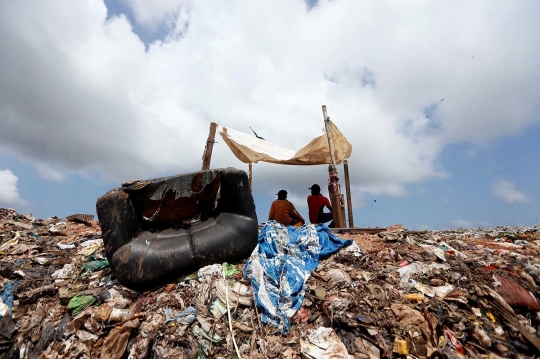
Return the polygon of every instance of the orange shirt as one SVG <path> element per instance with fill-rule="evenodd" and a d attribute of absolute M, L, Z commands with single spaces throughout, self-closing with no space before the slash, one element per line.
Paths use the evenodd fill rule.
<path fill-rule="evenodd" d="M 277 200 L 272 203 L 268 219 L 273 220 L 284 225 L 290 225 L 293 219 L 295 219 L 301 222 L 305 223 L 305 221 L 301 215 L 297 211 L 292 203 L 287 200 Z"/>

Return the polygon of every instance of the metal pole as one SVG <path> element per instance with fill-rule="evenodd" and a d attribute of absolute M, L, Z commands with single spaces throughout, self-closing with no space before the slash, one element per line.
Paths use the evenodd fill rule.
<path fill-rule="evenodd" d="M 339 181 L 334 152 L 334 146 L 330 130 L 330 119 L 327 115 L 326 107 L 324 104 L 322 107 L 325 125 L 329 146 L 332 164 L 329 167 L 329 182 L 328 189 L 333 210 L 332 210 L 334 225 L 337 228 L 346 228 L 345 208 L 343 195 L 341 194 L 340 189 Z"/>
<path fill-rule="evenodd" d="M 210 167 L 210 165 L 215 136 L 217 125 L 217 124 L 213 122 L 210 124 L 209 135 L 206 143 L 205 150 L 203 155 L 203 159 L 202 170 L 208 170 Z"/>
<path fill-rule="evenodd" d="M 250 161 L 249 166 L 249 183 L 250 193 L 252 193 L 252 164 Z"/>
<path fill-rule="evenodd" d="M 347 159 L 343 161 L 344 169 L 345 180 L 346 190 L 348 215 L 349 223 L 349 228 L 354 228 L 353 212 L 352 205 L 349 174 L 348 163 Z"/>

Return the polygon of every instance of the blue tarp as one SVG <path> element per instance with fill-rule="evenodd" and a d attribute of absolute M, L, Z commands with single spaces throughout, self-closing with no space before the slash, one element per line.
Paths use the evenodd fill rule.
<path fill-rule="evenodd" d="M 244 276 L 251 280 L 254 289 L 256 305 L 262 309 L 262 317 L 264 322 L 274 325 L 284 334 L 288 334 L 290 326 L 289 318 L 293 316 L 301 306 L 305 293 L 305 283 L 309 277 L 312 270 L 317 268 L 319 259 L 334 253 L 341 248 L 352 244 L 352 240 L 343 240 L 334 235 L 326 225 L 305 225 L 301 227 L 286 227 L 274 221 L 268 221 L 259 233 L 258 244 L 246 265 L 244 271 Z"/>
<path fill-rule="evenodd" d="M 14 297 L 12 292 L 19 282 L 18 280 L 9 280 L 4 286 L 3 290 L 0 294 L 0 298 L 2 301 L 10 310 L 11 312 L 13 305 Z M 0 315 L 0 320 L 4 317 Z"/>

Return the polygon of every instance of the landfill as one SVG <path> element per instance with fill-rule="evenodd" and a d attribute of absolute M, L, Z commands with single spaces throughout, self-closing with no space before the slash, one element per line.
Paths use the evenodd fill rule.
<path fill-rule="evenodd" d="M 120 285 L 112 273 L 104 252 L 100 226 L 90 215 L 80 215 L 42 220 L 20 214 L 11 209 L 0 209 L 0 358 L 366 358 L 532 358 L 540 355 L 540 307 L 538 286 L 540 282 L 540 226 L 410 231 L 399 225 L 373 231 L 341 230 L 331 251 L 322 256 L 323 241 L 285 246 L 259 235 L 259 245 L 250 258 L 237 263 L 213 264 L 151 291 L 136 292 Z M 289 274 L 287 281 L 254 281 L 253 266 L 267 261 L 283 272 L 290 268 L 303 269 L 297 277 Z M 268 243 L 280 250 L 275 258 L 263 251 Z M 313 239 L 314 226 L 303 226 L 304 238 Z M 280 318 L 269 315 L 277 307 L 285 307 Z M 270 222 L 261 231 L 274 229 L 282 231 Z M 324 230 L 317 229 L 319 239 Z"/>

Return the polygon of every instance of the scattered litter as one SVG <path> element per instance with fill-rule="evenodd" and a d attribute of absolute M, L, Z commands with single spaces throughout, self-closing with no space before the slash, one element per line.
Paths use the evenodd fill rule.
<path fill-rule="evenodd" d="M 422 273 L 422 269 L 417 263 L 413 263 L 408 265 L 400 267 L 398 270 L 401 280 L 401 282 L 405 283 L 409 282 L 410 276 L 417 273 Z"/>
<path fill-rule="evenodd" d="M 322 327 L 317 329 L 311 329 L 307 331 L 307 338 L 300 340 L 301 353 L 305 355 L 307 358 L 316 359 L 348 359 L 353 357 L 349 355 L 345 346 L 340 340 L 332 328 L 326 328 Z"/>
<path fill-rule="evenodd" d="M 179 323 L 184 325 L 188 325 L 192 323 L 196 320 L 196 309 L 190 306 L 184 310 L 178 313 L 169 308 L 165 308 L 165 317 L 166 315 L 165 324 L 171 321 L 175 321 Z"/>
<path fill-rule="evenodd" d="M 258 246 L 249 260 L 208 266 L 148 292 L 136 292 L 119 285 L 106 260 L 100 228 L 94 220 L 82 221 L 53 218 L 41 220 L 21 215 L 11 209 L 0 209 L 0 357 L 13 358 L 166 358 L 358 358 L 488 358 L 533 357 L 540 349 L 540 301 L 540 226 L 428 231 L 409 231 L 398 224 L 377 234 L 341 233 L 337 239 L 325 226 L 280 229 L 270 223 L 262 229 Z"/>
<path fill-rule="evenodd" d="M 66 244 L 58 243 L 57 245 L 60 249 L 64 250 L 67 249 L 71 249 L 75 248 L 75 244 Z"/>
<path fill-rule="evenodd" d="M 232 264 L 224 263 L 223 266 L 224 272 L 225 270 L 225 276 L 228 277 L 236 275 L 241 273 L 236 267 L 236 266 Z"/>

